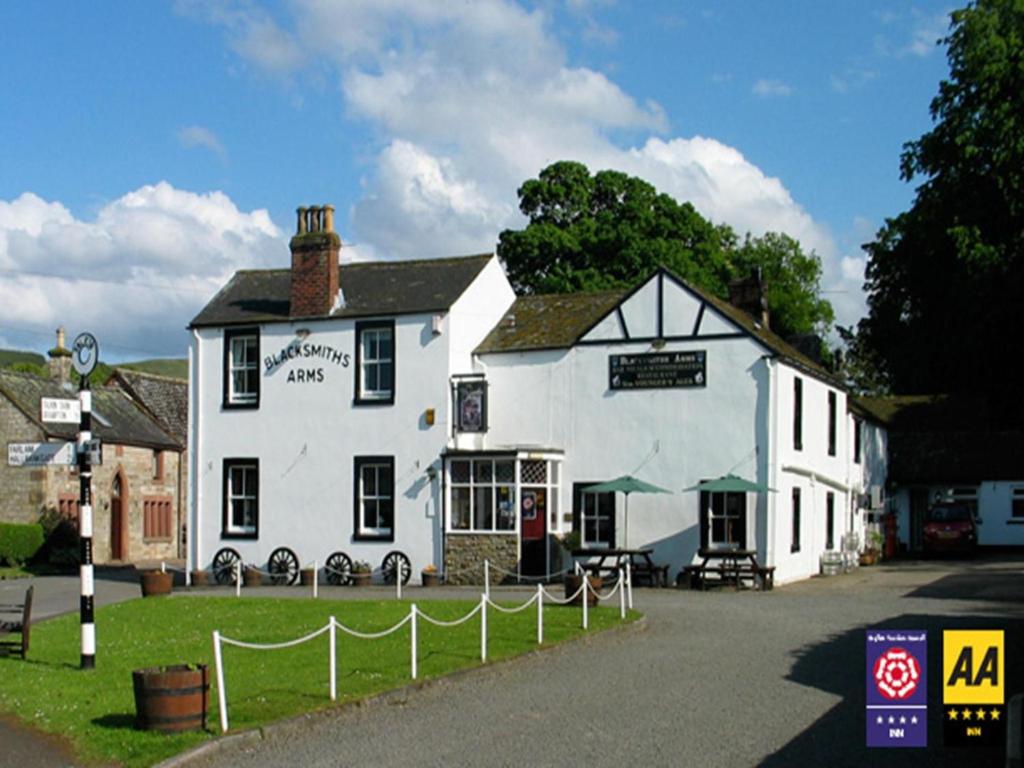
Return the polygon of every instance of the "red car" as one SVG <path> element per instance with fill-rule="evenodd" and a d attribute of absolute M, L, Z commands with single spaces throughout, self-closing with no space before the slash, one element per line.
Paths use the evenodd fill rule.
<path fill-rule="evenodd" d="M 977 543 L 977 529 L 975 520 L 969 507 L 965 503 L 937 503 L 928 510 L 923 531 L 923 543 L 925 553 L 952 552 L 970 553 L 974 551 Z"/>

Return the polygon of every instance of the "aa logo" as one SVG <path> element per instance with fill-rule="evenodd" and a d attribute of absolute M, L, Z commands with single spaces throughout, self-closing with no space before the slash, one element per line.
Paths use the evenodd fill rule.
<path fill-rule="evenodd" d="M 1004 633 L 1000 630 L 973 631 L 947 630 L 943 634 L 943 666 L 944 740 L 947 745 L 965 746 L 969 745 L 994 746 L 1001 743 L 1005 736 L 1004 715 Z"/>
<path fill-rule="evenodd" d="M 1003 630 L 977 631 L 945 630 L 943 638 L 944 704 L 1003 703 L 1004 635 Z"/>

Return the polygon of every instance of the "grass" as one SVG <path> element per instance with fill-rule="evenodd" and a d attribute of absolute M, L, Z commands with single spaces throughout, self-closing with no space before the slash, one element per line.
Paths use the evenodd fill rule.
<path fill-rule="evenodd" d="M 324 626 L 330 614 L 347 627 L 363 632 L 383 631 L 409 614 L 409 602 L 175 596 L 161 599 L 138 599 L 97 610 L 97 669 L 80 671 L 78 615 L 66 615 L 34 626 L 28 662 L 0 656 L 0 709 L 39 729 L 67 738 L 80 759 L 92 762 L 119 762 L 126 766 L 147 766 L 208 740 L 219 732 L 216 689 L 212 690 L 208 732 L 170 735 L 135 730 L 131 670 L 174 663 L 207 663 L 213 672 L 212 631 L 243 641 L 269 643 L 291 640 Z M 288 650 L 258 651 L 225 646 L 224 657 L 231 731 L 248 729 L 305 712 L 332 707 L 328 685 L 328 643 L 327 634 Z M 342 704 L 410 683 L 410 643 L 408 626 L 378 641 L 359 640 L 338 632 L 338 701 Z M 419 680 L 433 678 L 480 664 L 480 621 L 475 617 L 459 627 L 447 630 L 419 620 Z M 488 660 L 508 658 L 536 649 L 536 609 L 510 615 L 488 610 Z M 580 609 L 553 605 L 544 609 L 545 646 L 583 634 Z M 419 606 L 433 618 L 451 621 L 467 614 L 475 604 L 463 601 L 428 601 Z M 590 632 L 619 624 L 618 607 L 605 606 L 591 611 Z"/>

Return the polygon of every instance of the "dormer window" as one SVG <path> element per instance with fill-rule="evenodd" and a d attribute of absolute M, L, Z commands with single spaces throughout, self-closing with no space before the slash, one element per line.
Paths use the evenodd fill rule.
<path fill-rule="evenodd" d="M 260 387 L 259 366 L 259 330 L 255 329 L 225 330 L 224 345 L 224 408 L 256 408 L 259 404 Z"/>
<path fill-rule="evenodd" d="M 394 404 L 395 384 L 395 362 L 394 321 L 374 321 L 356 323 L 356 404 Z"/>

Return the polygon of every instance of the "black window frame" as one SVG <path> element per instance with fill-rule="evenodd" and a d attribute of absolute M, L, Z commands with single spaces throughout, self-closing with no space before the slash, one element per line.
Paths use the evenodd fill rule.
<path fill-rule="evenodd" d="M 361 406 L 384 406 L 393 405 L 395 401 L 397 375 L 397 343 L 394 318 L 384 320 L 358 321 L 355 325 L 355 383 L 353 404 Z M 363 334 L 368 330 L 389 329 L 391 336 L 391 379 L 388 397 L 366 397 L 363 393 L 363 379 L 362 375 L 363 353 Z"/>
<path fill-rule="evenodd" d="M 798 553 L 801 549 L 801 489 L 797 487 L 792 488 L 791 501 L 791 553 Z"/>
<path fill-rule="evenodd" d="M 828 456 L 836 456 L 837 450 L 837 395 L 835 391 L 829 390 L 828 395 Z"/>
<path fill-rule="evenodd" d="M 616 523 L 617 519 L 616 496 L 615 492 L 586 492 L 598 497 L 599 505 L 602 500 L 611 504 L 611 514 L 610 535 L 608 543 L 588 544 L 585 534 L 583 508 L 583 496 L 585 488 L 597 484 L 602 481 L 592 481 L 588 482 L 573 482 L 572 530 L 579 533 L 580 547 L 604 548 L 615 549 L 617 545 L 616 536 Z"/>
<path fill-rule="evenodd" d="M 221 539 L 235 539 L 254 540 L 259 538 L 260 506 L 260 482 L 259 459 L 254 457 L 234 457 L 222 459 L 222 520 Z M 255 523 L 252 531 L 230 531 L 228 523 L 231 512 L 229 501 L 230 475 L 232 470 L 237 467 L 254 467 L 256 474 Z"/>
<path fill-rule="evenodd" d="M 259 327 L 225 328 L 223 336 L 223 356 L 222 375 L 223 379 L 222 402 L 222 408 L 228 410 L 259 409 L 261 395 L 260 354 L 261 336 Z M 256 343 L 256 359 L 255 396 L 254 400 L 238 401 L 232 400 L 231 375 L 232 344 L 235 339 L 255 337 Z"/>
<path fill-rule="evenodd" d="M 354 518 L 353 541 L 380 542 L 391 542 L 395 540 L 396 517 L 395 474 L 395 456 L 376 455 L 378 456 L 356 456 L 353 460 L 353 512 Z M 385 465 L 389 468 L 391 481 L 390 492 L 391 505 L 390 516 L 390 530 L 386 533 L 363 533 L 363 509 L 361 492 L 362 482 L 362 471 L 364 467 Z"/>
<path fill-rule="evenodd" d="M 863 422 L 860 418 L 853 417 L 853 429 L 854 433 L 853 437 L 854 441 L 853 450 L 853 462 L 856 464 L 861 464 L 862 458 L 862 436 Z"/>
<path fill-rule="evenodd" d="M 834 492 L 828 491 L 826 494 L 826 516 L 825 525 L 826 531 L 825 550 L 830 551 L 835 550 L 835 538 L 834 534 L 835 518 L 835 496 Z"/>
<path fill-rule="evenodd" d="M 795 451 L 802 451 L 803 447 L 802 438 L 803 380 L 799 377 L 794 377 L 793 404 L 793 446 Z"/>

